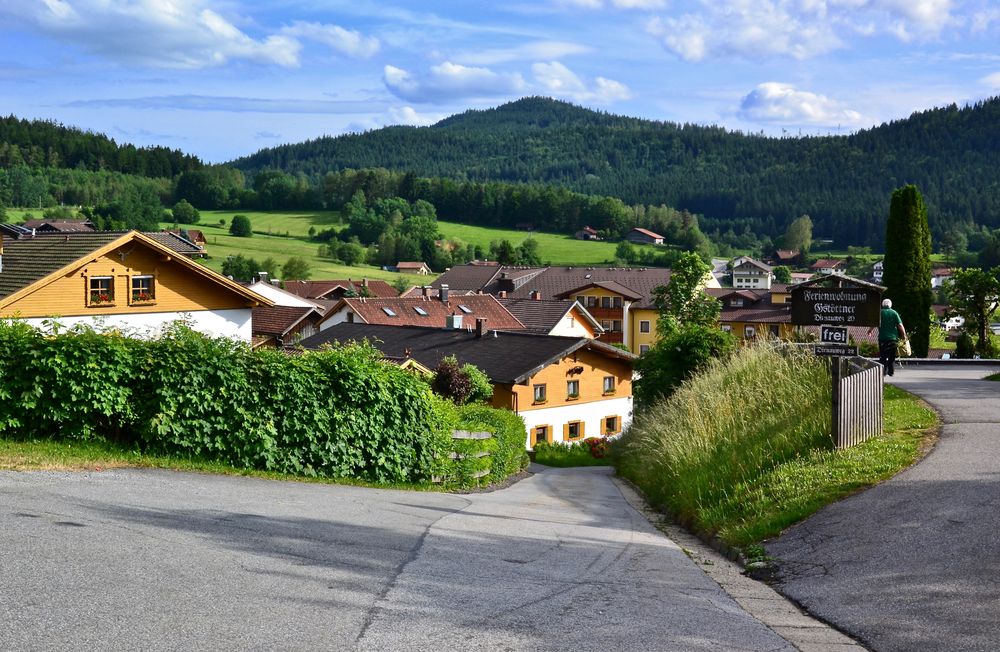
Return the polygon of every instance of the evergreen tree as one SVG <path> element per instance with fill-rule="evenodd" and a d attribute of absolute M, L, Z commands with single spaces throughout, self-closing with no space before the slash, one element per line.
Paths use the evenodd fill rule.
<path fill-rule="evenodd" d="M 914 357 L 926 357 L 929 345 L 932 296 L 931 285 L 931 266 L 930 262 L 931 242 L 926 210 L 922 197 L 917 187 L 911 184 L 895 190 L 892 195 L 886 231 L 886 247 L 883 282 L 887 288 L 886 297 L 892 299 L 894 308 L 898 312 L 909 335 Z"/>

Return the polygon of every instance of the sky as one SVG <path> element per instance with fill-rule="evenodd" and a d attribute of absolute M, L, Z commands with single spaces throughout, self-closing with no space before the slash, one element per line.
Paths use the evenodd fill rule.
<path fill-rule="evenodd" d="M 414 0 L 1 0 L 0 5 L 0 113 L 59 122 L 105 134 L 121 142 L 177 148 L 211 162 L 222 162 L 280 144 L 398 124 L 422 126 L 468 109 L 493 107 L 525 96 L 542 95 L 617 114 L 782 136 L 849 133 L 937 106 L 970 103 L 1000 94 L 1000 0 L 494 0 Z"/>

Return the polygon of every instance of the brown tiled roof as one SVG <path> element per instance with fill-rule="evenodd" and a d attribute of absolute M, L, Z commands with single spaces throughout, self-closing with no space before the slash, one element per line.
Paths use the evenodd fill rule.
<path fill-rule="evenodd" d="M 569 298 L 574 296 L 578 293 L 595 287 L 607 290 L 620 295 L 629 300 L 635 301 L 643 298 L 642 295 L 616 281 L 593 281 L 582 286 L 568 290 L 557 295 L 561 298 Z"/>
<path fill-rule="evenodd" d="M 330 343 L 369 340 L 387 357 L 398 359 L 409 357 L 431 369 L 436 369 L 443 357 L 454 355 L 460 364 L 470 363 L 482 370 L 496 384 L 513 384 L 523 382 L 549 365 L 580 349 L 591 350 L 616 359 L 631 361 L 637 356 L 606 344 L 585 338 L 561 337 L 522 332 L 502 332 L 479 338 L 463 329 L 397 327 L 351 323 L 340 323 L 303 340 L 300 346 L 314 349 Z"/>
<path fill-rule="evenodd" d="M 396 268 L 399 269 L 416 269 L 418 270 L 426 267 L 430 268 L 427 264 L 421 261 L 411 262 L 413 261 L 402 261 L 397 263 Z"/>
<path fill-rule="evenodd" d="M 631 231 L 638 232 L 649 237 L 656 239 L 662 239 L 665 237 L 649 230 L 642 228 L 638 227 L 634 227 Z"/>
<path fill-rule="evenodd" d="M 71 233 L 39 233 L 35 237 L 16 240 L 5 239 L 3 245 L 2 271 L 0 271 L 0 299 L 7 296 L 82 258 L 93 251 L 108 244 L 121 237 L 121 233 L 91 231 Z"/>
<path fill-rule="evenodd" d="M 144 232 L 144 235 L 171 249 L 183 255 L 190 256 L 199 256 L 205 254 L 205 250 L 191 241 L 174 232 Z"/>
<path fill-rule="evenodd" d="M 93 224 L 86 220 L 62 220 L 32 219 L 24 222 L 22 226 L 28 229 L 40 229 L 44 227 L 48 227 L 53 230 L 61 233 L 84 232 L 95 232 Z"/>
<path fill-rule="evenodd" d="M 532 332 L 549 333 L 555 328 L 572 308 L 576 305 L 577 309 L 589 316 L 585 308 L 580 307 L 575 301 L 565 300 L 543 300 L 502 298 L 498 301 L 524 325 L 526 329 Z M 594 322 L 592 324 L 600 331 L 599 325 Z"/>
<path fill-rule="evenodd" d="M 780 261 L 791 260 L 795 259 L 801 253 L 797 250 L 788 250 L 778 249 L 775 253 L 775 257 Z"/>
<path fill-rule="evenodd" d="M 284 290 L 308 299 L 321 299 L 339 288 L 346 289 L 353 288 L 355 292 L 360 293 L 363 283 L 367 283 L 368 291 L 374 297 L 397 297 L 398 293 L 388 282 L 380 280 L 361 280 L 340 279 L 336 280 L 306 280 L 284 281 Z"/>
<path fill-rule="evenodd" d="M 188 240 L 195 244 L 202 242 L 207 242 L 205 237 L 202 231 L 195 229 L 168 229 L 163 232 L 171 233 L 183 238 L 182 231 L 186 231 L 188 235 Z"/>
<path fill-rule="evenodd" d="M 764 300 L 739 307 L 731 307 L 724 305 L 720 314 L 720 322 L 724 323 L 735 322 L 760 323 L 791 323 L 791 304 L 773 304 L 768 301 Z"/>
<path fill-rule="evenodd" d="M 809 267 L 811 269 L 834 268 L 842 266 L 846 263 L 842 260 L 836 259 L 819 259 Z"/>
<path fill-rule="evenodd" d="M 491 330 L 524 330 L 525 326 L 494 297 L 490 295 L 450 295 L 447 304 L 437 299 L 420 297 L 412 298 L 401 297 L 380 299 L 344 298 L 341 303 L 347 306 L 362 323 L 395 326 L 426 326 L 443 328 L 447 317 L 451 315 L 462 315 L 465 328 L 475 328 L 477 318 L 487 318 L 486 327 Z M 389 315 L 385 309 L 392 311 L 395 315 Z"/>
<path fill-rule="evenodd" d="M 765 271 L 769 272 L 773 271 L 772 267 L 764 263 L 752 258 L 748 256 L 745 256 L 736 267 L 741 266 L 744 264 L 749 264 Z"/>
<path fill-rule="evenodd" d="M 254 336 L 267 335 L 282 337 L 305 319 L 311 316 L 320 317 L 320 312 L 314 308 L 306 307 L 280 306 L 271 306 L 269 307 L 257 307 L 252 310 L 252 332 Z"/>

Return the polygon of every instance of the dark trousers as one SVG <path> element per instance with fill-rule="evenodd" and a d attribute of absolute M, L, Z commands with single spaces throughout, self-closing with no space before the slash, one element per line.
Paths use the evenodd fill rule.
<path fill-rule="evenodd" d="M 883 365 L 884 373 L 890 376 L 894 375 L 894 366 L 897 353 L 897 340 L 879 340 L 879 362 Z"/>

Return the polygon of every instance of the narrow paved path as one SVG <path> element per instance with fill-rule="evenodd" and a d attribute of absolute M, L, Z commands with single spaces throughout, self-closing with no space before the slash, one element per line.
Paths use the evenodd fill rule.
<path fill-rule="evenodd" d="M 98 473 L 0 473 L 0 650 L 77 650 L 363 649 L 380 650 L 793 650 L 785 640 L 753 618 L 627 502 L 606 469 L 550 469 L 495 493 L 464 495 L 391 491 L 145 470 L 123 470 Z"/>
<path fill-rule="evenodd" d="M 957 650 L 1000 650 L 1000 532 L 996 523 L 1000 505 L 1000 383 L 980 379 L 1000 369 L 971 368 L 911 367 L 897 373 L 892 383 L 924 398 L 940 411 L 944 423 L 938 445 L 923 461 L 887 482 L 820 511 L 766 546 L 769 553 L 780 559 L 780 590 L 816 614 L 855 636 L 877 651 Z"/>

